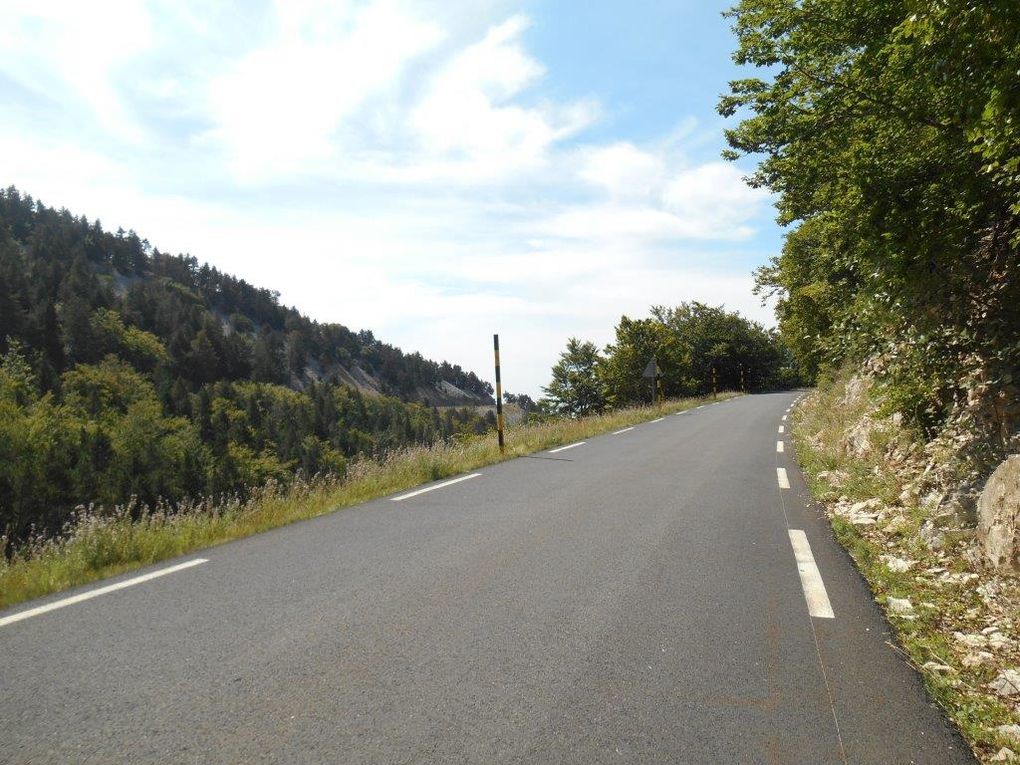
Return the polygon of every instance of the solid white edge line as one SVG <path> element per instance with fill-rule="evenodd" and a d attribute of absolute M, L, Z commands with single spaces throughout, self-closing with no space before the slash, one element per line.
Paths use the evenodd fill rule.
<path fill-rule="evenodd" d="M 789 529 L 789 536 L 794 552 L 805 598 L 807 603 L 809 615 L 813 617 L 831 619 L 835 617 L 821 576 L 812 554 L 809 542 L 803 530 Z"/>
<path fill-rule="evenodd" d="M 663 421 L 666 418 L 662 417 L 661 417 L 648 422 L 651 424 Z"/>
<path fill-rule="evenodd" d="M 786 469 L 781 467 L 777 468 L 777 476 L 779 487 L 782 489 L 789 489 L 790 485 Z"/>
<path fill-rule="evenodd" d="M 784 442 L 780 440 L 781 441 L 777 441 L 776 445 L 776 449 L 777 453 L 783 453 L 784 451 Z"/>
<path fill-rule="evenodd" d="M 547 453 L 556 453 L 582 445 L 586 443 L 586 441 L 575 442 L 575 443 L 553 449 Z"/>
<path fill-rule="evenodd" d="M 99 588 L 0 618 L 0 627 L 88 600 L 106 594 L 208 562 L 208 559 L 200 558 L 192 560 Z"/>
<path fill-rule="evenodd" d="M 390 497 L 391 501 L 401 501 L 438 489 L 480 476 L 482 473 L 473 473 L 426 487 L 401 495 L 394 497 Z"/>
<path fill-rule="evenodd" d="M 779 425 L 778 432 L 779 434 L 783 434 L 785 431 L 785 427 L 781 425 L 780 427 Z"/>
<path fill-rule="evenodd" d="M 617 431 L 613 432 L 613 435 L 617 435 L 625 433 L 634 430 L 634 426 L 630 426 Z"/>

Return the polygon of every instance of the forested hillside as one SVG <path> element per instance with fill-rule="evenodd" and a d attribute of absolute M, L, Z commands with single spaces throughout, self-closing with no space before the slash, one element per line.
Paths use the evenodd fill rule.
<path fill-rule="evenodd" d="M 894 406 L 930 436 L 953 419 L 998 452 L 1017 425 L 1017 377 L 1020 361 L 1020 4 L 958 0 L 935 3 L 847 0 L 795 3 L 772 0 L 742 0 L 730 14 L 738 41 L 737 63 L 760 67 L 765 76 L 736 81 L 720 106 L 721 113 L 745 118 L 727 134 L 733 155 L 750 154 L 762 159 L 751 183 L 777 192 L 780 222 L 790 227 L 782 253 L 757 274 L 760 291 L 777 295 L 780 331 L 808 375 L 869 359 Z"/>
<path fill-rule="evenodd" d="M 375 456 L 406 444 L 427 444 L 454 434 L 485 431 L 489 423 L 470 408 L 438 410 L 434 405 L 473 405 L 491 402 L 491 386 L 458 366 L 433 362 L 379 342 L 367 331 L 356 333 L 338 324 L 319 324 L 280 304 L 277 294 L 223 273 L 190 257 L 159 252 L 132 232 L 105 233 L 100 224 L 43 206 L 11 187 L 0 194 L 0 535 L 20 541 L 34 525 L 38 533 L 59 529 L 76 505 L 124 503 L 133 497 L 143 503 L 244 490 L 273 478 L 285 481 L 295 470 L 343 472 L 350 457 Z"/>

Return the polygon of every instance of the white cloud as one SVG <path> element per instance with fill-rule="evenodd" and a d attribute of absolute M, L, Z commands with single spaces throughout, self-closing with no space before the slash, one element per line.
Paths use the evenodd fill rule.
<path fill-rule="evenodd" d="M 588 148 L 583 153 L 580 177 L 593 184 L 609 191 L 612 196 L 626 199 L 633 198 L 649 197 L 662 185 L 665 174 L 665 163 L 662 156 L 638 148 L 632 143 L 623 141 L 606 146 Z"/>
<path fill-rule="evenodd" d="M 0 128 L 0 184 L 13 183 L 49 204 L 101 219 L 107 228 L 133 228 L 162 250 L 187 251 L 253 283 L 281 291 L 282 299 L 319 320 L 372 329 L 383 340 L 488 374 L 492 331 L 502 333 L 508 388 L 536 394 L 568 335 L 608 342 L 620 314 L 645 315 L 650 304 L 699 299 L 769 319 L 750 291 L 749 269 L 726 264 L 753 256 L 749 240 L 765 208 L 765 195 L 745 187 L 733 165 L 693 161 L 693 121 L 655 141 L 640 141 L 599 124 L 601 142 L 584 139 L 605 108 L 582 93 L 560 100 L 545 99 L 547 82 L 556 77 L 527 47 L 528 20 L 489 5 L 436 2 L 431 8 L 388 0 L 347 3 L 281 0 L 264 16 L 244 5 L 211 15 L 202 5 L 70 5 L 52 12 L 17 3 L 0 33 L 0 72 L 41 99 L 53 99 L 74 120 L 106 131 L 105 140 L 94 140 L 97 130 L 47 129 L 28 100 L 23 123 L 10 116 Z M 73 25 L 104 48 L 90 58 Z M 159 125 L 162 118 L 182 122 L 171 131 Z"/>
<path fill-rule="evenodd" d="M 66 105 L 82 102 L 90 113 L 90 117 L 121 138 L 140 140 L 142 135 L 136 119 L 119 96 L 116 83 L 124 74 L 126 63 L 151 43 L 152 20 L 143 5 L 131 0 L 108 0 L 100 13 L 93 4 L 71 0 L 43 3 L 32 0 L 7 0 L 2 8 L 3 21 L 0 25 L 0 71 L 37 96 Z"/>
<path fill-rule="evenodd" d="M 516 16 L 490 29 L 483 39 L 460 52 L 433 75 L 424 97 L 411 113 L 411 121 L 426 152 L 450 162 L 449 175 L 466 173 L 476 178 L 487 179 L 510 172 L 538 168 L 548 161 L 547 153 L 553 143 L 573 135 L 591 123 L 595 109 L 593 105 L 581 102 L 560 106 L 547 104 L 539 108 L 528 108 L 512 103 L 514 98 L 544 75 L 544 68 L 524 52 L 519 39 L 529 23 L 525 17 Z"/>
<path fill-rule="evenodd" d="M 729 231 L 736 237 L 748 237 L 754 230 L 747 224 L 757 216 L 768 195 L 764 190 L 749 187 L 743 181 L 741 171 L 732 164 L 723 162 L 711 162 L 681 172 L 668 183 L 663 193 L 663 199 L 666 209 L 681 219 L 694 222 L 703 235 Z"/>
<path fill-rule="evenodd" d="M 336 162 L 343 147 L 337 136 L 343 122 L 373 98 L 391 91 L 414 58 L 436 46 L 444 36 L 436 23 L 419 19 L 407 10 L 391 2 L 375 2 L 361 8 L 314 0 L 278 0 L 275 7 L 278 25 L 276 38 L 266 46 L 252 51 L 210 82 L 207 108 L 216 126 L 210 135 L 226 147 L 235 176 L 243 180 L 270 180 L 322 170 L 322 162 Z"/>

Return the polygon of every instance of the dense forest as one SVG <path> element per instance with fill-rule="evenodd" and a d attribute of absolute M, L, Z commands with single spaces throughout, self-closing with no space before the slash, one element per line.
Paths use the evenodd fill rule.
<path fill-rule="evenodd" d="M 670 398 L 705 394 L 718 390 L 759 391 L 796 385 L 800 379 L 795 360 L 776 334 L 734 312 L 696 302 L 685 303 L 675 307 L 653 307 L 649 318 L 633 319 L 623 315 L 615 330 L 615 341 L 601 351 L 594 343 L 571 338 L 552 371 L 552 380 L 545 389 L 546 397 L 541 403 L 547 411 L 572 416 L 598 413 L 610 408 L 651 402 L 652 381 L 642 376 L 650 360 L 655 359 L 658 371 L 657 396 Z"/>
<path fill-rule="evenodd" d="M 483 432 L 492 423 L 470 406 L 491 402 L 492 386 L 456 365 L 433 362 L 377 341 L 369 331 L 356 333 L 338 324 L 319 324 L 280 304 L 276 293 L 257 288 L 187 256 L 162 254 L 132 232 L 107 233 L 99 224 L 45 206 L 11 188 L 0 193 L 0 535 L 11 543 L 60 529 L 77 505 L 172 502 L 187 497 L 244 491 L 271 478 L 285 480 L 295 472 L 343 472 L 350 458 L 378 455 L 407 444 L 428 444 L 456 434 Z"/>
<path fill-rule="evenodd" d="M 757 273 L 759 291 L 777 296 L 780 331 L 808 376 L 844 365 L 869 364 L 899 411 L 930 435 L 951 422 L 982 436 L 976 443 L 1004 445 L 1018 416 L 1020 355 L 1020 76 L 1020 3 L 952 0 L 936 3 L 846 0 L 794 3 L 783 0 L 743 0 L 730 12 L 738 42 L 736 63 L 758 67 L 764 75 L 735 81 L 719 106 L 724 115 L 743 118 L 728 134 L 731 157 L 747 154 L 761 158 L 751 182 L 778 194 L 779 221 L 790 228 L 781 254 Z"/>

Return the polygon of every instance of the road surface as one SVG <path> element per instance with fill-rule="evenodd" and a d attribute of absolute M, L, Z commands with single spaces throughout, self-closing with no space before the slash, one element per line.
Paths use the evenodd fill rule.
<path fill-rule="evenodd" d="M 920 680 L 888 644 L 892 638 L 864 583 L 806 498 L 783 418 L 796 393 L 738 398 L 479 471 L 477 475 L 320 517 L 0 612 L 0 762 L 479 763 L 970 763 L 969 749 L 926 696 Z"/>

